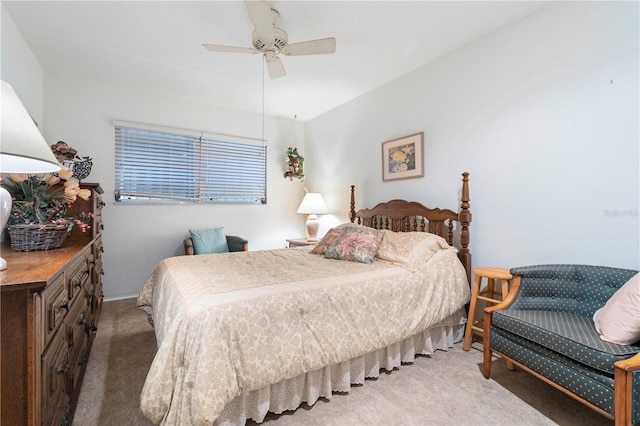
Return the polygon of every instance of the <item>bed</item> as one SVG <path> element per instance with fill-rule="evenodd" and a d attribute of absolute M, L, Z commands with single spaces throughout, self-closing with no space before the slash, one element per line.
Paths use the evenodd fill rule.
<path fill-rule="evenodd" d="M 158 350 L 147 376 L 140 399 L 140 409 L 155 424 L 176 425 L 244 424 L 249 418 L 260 423 L 268 412 L 281 413 L 306 403 L 312 406 L 320 397 L 331 398 L 333 392 L 348 392 L 351 385 L 413 361 L 417 354 L 430 354 L 439 349 L 445 350 L 462 340 L 466 320 L 465 305 L 469 299 L 469 276 L 471 257 L 468 247 L 470 222 L 468 174 L 464 172 L 459 211 L 426 207 L 416 202 L 393 200 L 370 209 L 355 210 L 355 188 L 351 187 L 350 222 L 330 230 L 316 246 L 284 249 L 168 258 L 159 263 L 145 284 L 136 304 L 147 313 L 156 333 Z"/>

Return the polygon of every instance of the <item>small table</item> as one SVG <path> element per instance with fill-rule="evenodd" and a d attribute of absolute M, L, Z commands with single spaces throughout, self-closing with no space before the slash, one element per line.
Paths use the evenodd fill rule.
<path fill-rule="evenodd" d="M 475 320 L 476 308 L 478 299 L 494 305 L 504 300 L 508 293 L 510 281 L 513 278 L 508 269 L 493 267 L 478 267 L 473 269 L 474 279 L 468 317 L 463 344 L 463 350 L 467 351 L 470 350 L 474 330 L 483 334 L 484 329 L 476 324 L 483 322 L 483 319 Z M 487 279 L 487 286 L 484 291 L 480 291 L 483 277 Z M 501 282 L 501 290 L 496 293 L 495 288 L 496 281 Z"/>
<path fill-rule="evenodd" d="M 305 238 L 301 238 L 297 239 L 286 239 L 289 245 L 289 248 L 299 246 L 308 246 L 317 244 L 318 241 L 309 241 Z"/>

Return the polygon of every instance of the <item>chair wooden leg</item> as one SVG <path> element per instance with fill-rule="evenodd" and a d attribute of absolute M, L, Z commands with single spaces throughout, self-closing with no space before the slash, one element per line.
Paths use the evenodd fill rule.
<path fill-rule="evenodd" d="M 490 376 L 492 359 L 492 351 L 490 345 L 490 331 L 492 320 L 492 315 L 486 312 L 484 314 L 484 325 L 483 352 L 484 358 L 483 363 L 484 377 L 489 380 Z"/>
<path fill-rule="evenodd" d="M 477 297 L 479 292 L 481 277 L 477 275 L 474 278 L 474 280 L 471 297 L 470 301 L 469 310 L 466 327 L 463 344 L 463 350 L 468 351 L 470 350 L 471 345 L 473 337 L 473 326 L 475 322 L 476 309 L 477 303 Z"/>
<path fill-rule="evenodd" d="M 505 360 L 506 362 L 506 366 L 508 370 L 514 371 L 516 369 L 514 363 L 509 360 Z"/>

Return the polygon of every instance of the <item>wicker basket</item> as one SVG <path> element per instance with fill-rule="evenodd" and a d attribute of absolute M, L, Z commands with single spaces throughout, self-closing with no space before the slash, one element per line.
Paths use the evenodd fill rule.
<path fill-rule="evenodd" d="M 62 244 L 68 233 L 68 226 L 64 225 L 58 225 L 48 224 L 44 225 L 32 224 L 17 224 L 8 226 L 8 229 L 11 242 L 11 249 L 18 251 L 34 251 L 54 249 L 59 247 Z"/>

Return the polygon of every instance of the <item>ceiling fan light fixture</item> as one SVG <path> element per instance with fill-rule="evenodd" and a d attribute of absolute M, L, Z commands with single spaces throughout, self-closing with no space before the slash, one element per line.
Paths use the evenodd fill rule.
<path fill-rule="evenodd" d="M 280 59 L 277 55 L 281 53 L 288 56 L 328 54 L 334 53 L 336 49 L 336 40 L 332 37 L 322 39 L 310 40 L 289 44 L 288 35 L 285 31 L 277 26 L 280 16 L 277 10 L 273 9 L 267 1 L 245 0 L 245 4 L 254 27 L 252 34 L 252 47 L 241 47 L 210 44 L 202 44 L 207 49 L 214 52 L 263 53 L 269 74 L 272 79 L 286 76 L 286 71 Z"/>
<path fill-rule="evenodd" d="M 274 27 L 274 36 L 273 45 L 271 40 L 262 40 L 255 30 L 252 34 L 252 43 L 255 49 L 262 51 L 269 50 L 273 50 L 277 53 L 285 46 L 288 44 L 288 35 L 285 31 L 278 27 Z"/>

